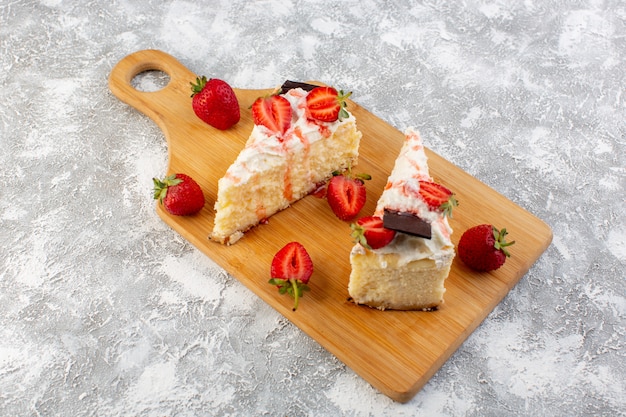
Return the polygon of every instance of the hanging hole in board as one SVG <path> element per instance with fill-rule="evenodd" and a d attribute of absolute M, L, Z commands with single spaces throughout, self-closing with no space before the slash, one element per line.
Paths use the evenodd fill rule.
<path fill-rule="evenodd" d="M 131 86 L 137 90 L 141 92 L 155 92 L 160 90 L 166 87 L 169 83 L 170 79 L 169 75 L 162 71 L 158 70 L 148 70 L 138 73 L 131 81 Z"/>

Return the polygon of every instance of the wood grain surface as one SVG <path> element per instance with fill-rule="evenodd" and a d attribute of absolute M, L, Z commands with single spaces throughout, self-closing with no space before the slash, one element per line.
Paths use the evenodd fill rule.
<path fill-rule="evenodd" d="M 249 107 L 256 98 L 271 91 L 275 86 L 262 90 L 235 89 L 241 107 L 241 121 L 227 132 L 214 129 L 197 118 L 191 108 L 190 83 L 197 76 L 170 55 L 154 49 L 134 52 L 123 59 L 111 70 L 108 87 L 116 97 L 151 118 L 162 129 L 168 145 L 168 173 L 183 172 L 195 178 L 204 190 L 207 203 L 200 214 L 189 217 L 173 217 L 156 205 L 156 212 L 171 227 L 376 388 L 396 401 L 405 402 L 413 397 L 539 258 L 552 240 L 552 231 L 544 222 L 433 152 L 427 149 L 432 176 L 455 192 L 460 203 L 450 223 L 454 230 L 453 241 L 456 245 L 463 231 L 474 225 L 488 223 L 507 228 L 510 240 L 517 241 L 511 249 L 512 256 L 502 268 L 490 273 L 474 273 L 455 258 L 446 286 L 445 302 L 439 310 L 431 312 L 380 311 L 348 302 L 349 255 L 352 245 L 349 223 L 337 220 L 324 199 L 308 196 L 270 218 L 268 223 L 252 229 L 235 245 L 226 246 L 207 240 L 213 225 L 217 183 L 243 147 L 253 126 Z M 374 178 L 366 183 L 368 200 L 361 214 L 368 215 L 372 213 L 402 144 L 404 135 L 351 100 L 348 108 L 356 116 L 357 124 L 363 135 L 357 172 L 367 172 Z M 268 284 L 270 264 L 274 254 L 287 243 L 295 240 L 301 242 L 312 256 L 315 270 L 310 282 L 311 291 L 306 293 L 297 312 L 292 311 L 293 299 L 279 295 L 275 287 Z M 138 73 L 151 70 L 164 71 L 170 78 L 168 85 L 156 92 L 140 92 L 130 84 Z M 358 90 L 351 97 L 358 102 Z"/>

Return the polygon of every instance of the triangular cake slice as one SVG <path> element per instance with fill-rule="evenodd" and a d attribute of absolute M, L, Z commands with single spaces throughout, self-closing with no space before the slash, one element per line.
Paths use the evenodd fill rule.
<path fill-rule="evenodd" d="M 216 211 L 213 230 L 209 239 L 225 244 L 233 244 L 241 238 L 244 232 L 315 190 L 329 179 L 334 171 L 340 171 L 357 164 L 361 134 L 357 129 L 355 116 L 343 107 L 341 117 L 334 121 L 322 121 L 312 118 L 306 98 L 316 86 L 310 84 L 287 82 L 281 89 L 279 96 L 284 97 L 291 107 L 291 120 L 287 120 L 282 133 L 271 130 L 265 125 L 256 123 L 244 148 L 218 183 L 218 192 L 215 207 Z"/>
<path fill-rule="evenodd" d="M 384 227 L 395 229 L 396 233 L 391 243 L 381 248 L 372 250 L 358 243 L 352 249 L 350 259 L 352 269 L 348 288 L 350 296 L 355 303 L 382 309 L 411 310 L 434 310 L 442 303 L 445 291 L 444 282 L 448 276 L 455 253 L 453 244 L 450 239 L 452 231 L 443 210 L 429 205 L 419 192 L 420 186 L 426 187 L 425 183 L 432 183 L 422 141 L 417 131 L 409 127 L 405 133 L 405 140 L 385 188 L 378 202 L 374 215 L 383 218 Z"/>

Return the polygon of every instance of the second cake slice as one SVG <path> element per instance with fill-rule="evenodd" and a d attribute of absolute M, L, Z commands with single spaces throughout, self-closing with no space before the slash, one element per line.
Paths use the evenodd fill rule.
<path fill-rule="evenodd" d="M 435 310 L 443 301 L 445 289 L 444 282 L 448 276 L 455 253 L 450 237 L 452 232 L 445 213 L 456 203 L 450 191 L 433 181 L 429 174 L 427 159 L 421 138 L 414 129 L 408 128 L 405 134 L 405 141 L 383 192 L 377 204 L 374 216 L 382 218 L 384 227 L 397 230 L 394 239 L 384 247 L 371 249 L 358 242 L 352 249 L 350 259 L 352 269 L 348 289 L 351 297 L 356 304 L 363 304 L 380 309 L 415 310 Z"/>

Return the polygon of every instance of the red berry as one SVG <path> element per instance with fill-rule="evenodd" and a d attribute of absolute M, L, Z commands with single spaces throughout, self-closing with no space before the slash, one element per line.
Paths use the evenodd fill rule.
<path fill-rule="evenodd" d="M 298 307 L 299 299 L 303 294 L 303 292 L 309 290 L 307 284 L 313 272 L 313 263 L 308 253 L 302 244 L 298 242 L 290 242 L 277 252 L 274 257 L 271 264 L 271 278 L 268 283 L 277 286 L 281 294 L 287 293 L 295 299 L 293 310 L 295 311 Z"/>
<path fill-rule="evenodd" d="M 352 231 L 352 237 L 363 246 L 370 249 L 378 249 L 383 247 L 390 243 L 395 236 L 396 232 L 390 229 L 384 228 L 382 218 L 375 216 L 369 216 L 361 218 L 351 225 Z"/>
<path fill-rule="evenodd" d="M 279 95 L 272 95 L 265 97 L 259 97 L 252 105 L 252 110 L 253 120 L 255 124 L 264 126 L 274 133 L 278 133 L 282 135 L 288 130 L 291 125 L 292 119 L 292 110 L 290 102 L 284 97 Z"/>
<path fill-rule="evenodd" d="M 227 129 L 236 124 L 240 119 L 240 110 L 237 98 L 232 88 L 225 81 L 214 78 L 207 80 L 205 76 L 196 78 L 196 84 L 192 83 L 192 107 L 196 115 L 203 121 L 216 128 L 223 130 Z"/>
<path fill-rule="evenodd" d="M 298 242 L 290 242 L 275 254 L 271 266 L 271 275 L 273 278 L 286 279 L 295 279 L 305 284 L 308 283 L 313 271 L 313 265 L 310 257 L 303 245 Z"/>
<path fill-rule="evenodd" d="M 443 211 L 444 215 L 452 216 L 452 209 L 459 204 L 449 189 L 442 185 L 431 181 L 419 181 L 420 186 L 419 193 L 423 200 L 424 200 L 431 210 L 439 210 Z"/>
<path fill-rule="evenodd" d="M 204 207 L 205 203 L 204 195 L 200 187 L 197 182 L 187 175 L 178 173 L 170 175 L 161 180 L 153 177 L 154 187 L 154 199 L 158 200 L 170 214 L 183 216 L 197 213 Z"/>
<path fill-rule="evenodd" d="M 366 190 L 363 179 L 369 179 L 369 176 L 365 175 L 354 179 L 349 173 L 345 175 L 336 175 L 332 177 L 328 184 L 326 194 L 327 200 L 332 210 L 339 219 L 344 220 L 350 220 L 354 219 L 365 204 L 366 200 Z"/>
<path fill-rule="evenodd" d="M 504 237 L 508 234 L 505 228 L 499 230 L 491 224 L 482 224 L 471 228 L 465 231 L 461 237 L 457 249 L 458 254 L 461 260 L 469 267 L 475 270 L 483 272 L 490 271 L 500 268 L 505 262 L 510 255 L 506 248 L 516 242 L 506 242 Z"/>
<path fill-rule="evenodd" d="M 351 92 L 345 93 L 342 91 L 337 92 L 336 88 L 324 86 L 325 87 L 317 87 L 310 91 L 306 98 L 309 117 L 316 120 L 327 122 L 333 122 L 350 116 L 345 109 L 347 105 L 346 100 L 351 94 Z"/>

